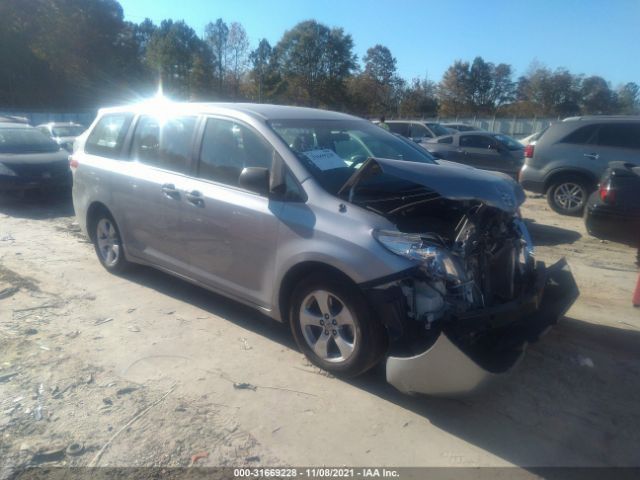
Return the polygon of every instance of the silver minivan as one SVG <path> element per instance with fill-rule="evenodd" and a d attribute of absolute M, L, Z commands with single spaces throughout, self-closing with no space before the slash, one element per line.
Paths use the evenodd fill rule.
<path fill-rule="evenodd" d="M 425 150 L 362 119 L 343 114 L 306 108 L 243 104 L 184 104 L 155 100 L 131 106 L 101 110 L 92 126 L 81 136 L 69 161 L 74 175 L 73 199 L 78 222 L 94 243 L 98 258 L 107 270 L 119 274 L 133 263 L 149 265 L 258 309 L 274 319 L 288 323 L 301 350 L 316 365 L 338 376 L 354 376 L 384 362 L 388 381 L 403 392 L 450 394 L 467 392 L 511 368 L 521 356 L 527 343 L 536 340 L 573 302 L 578 294 L 572 275 L 563 261 L 547 269 L 533 258 L 533 245 L 517 209 L 524 200 L 523 190 L 509 177 L 433 159 Z"/>

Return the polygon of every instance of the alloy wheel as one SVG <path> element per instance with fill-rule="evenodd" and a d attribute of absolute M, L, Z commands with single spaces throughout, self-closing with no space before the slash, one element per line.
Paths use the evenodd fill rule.
<path fill-rule="evenodd" d="M 341 299 L 335 295 L 325 290 L 315 290 L 308 294 L 303 301 L 300 308 L 299 317 L 300 325 L 303 336 L 307 344 L 319 358 L 326 362 L 339 363 L 347 361 L 354 353 L 356 346 L 356 321 L 353 314 Z"/>
<path fill-rule="evenodd" d="M 113 266 L 117 264 L 121 254 L 121 242 L 117 231 L 112 221 L 106 218 L 101 218 L 96 227 L 96 238 L 98 250 L 103 261 L 108 266 Z"/>
<path fill-rule="evenodd" d="M 585 201 L 586 193 L 581 185 L 571 182 L 566 182 L 557 186 L 554 192 L 554 200 L 557 205 L 564 210 L 573 211 L 581 209 Z"/>

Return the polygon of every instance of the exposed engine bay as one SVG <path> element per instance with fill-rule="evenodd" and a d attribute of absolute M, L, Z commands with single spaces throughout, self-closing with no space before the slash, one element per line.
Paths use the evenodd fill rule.
<path fill-rule="evenodd" d="M 564 259 L 547 270 L 543 263 L 535 261 L 531 239 L 517 208 L 518 202 L 509 200 L 502 192 L 487 199 L 451 198 L 420 182 L 409 182 L 407 177 L 392 182 L 388 177 L 376 182 L 376 169 L 371 167 L 369 181 L 351 182 L 349 193 L 349 201 L 385 217 L 398 229 L 374 231 L 374 237 L 390 251 L 416 261 L 416 267 L 391 278 L 385 278 L 362 286 L 388 330 L 390 339 L 390 356 L 387 363 L 387 380 L 401 390 L 436 394 L 466 392 L 484 382 L 488 377 L 508 371 L 522 355 L 527 343 L 533 342 L 563 314 L 577 298 L 578 290 Z M 412 371 L 417 361 L 436 378 L 421 379 Z M 378 175 L 388 173 L 382 160 Z M 461 377 L 456 385 L 450 384 L 456 375 Z M 486 187 L 492 194 L 490 180 Z"/>

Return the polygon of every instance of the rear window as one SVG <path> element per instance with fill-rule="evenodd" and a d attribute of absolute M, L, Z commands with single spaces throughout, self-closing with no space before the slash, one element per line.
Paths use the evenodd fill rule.
<path fill-rule="evenodd" d="M 506 135 L 501 134 L 497 134 L 493 136 L 495 138 L 506 146 L 509 150 L 514 151 L 520 150 L 524 148 L 523 145 L 514 139 Z"/>
<path fill-rule="evenodd" d="M 409 131 L 408 124 L 406 123 L 401 123 L 398 122 L 394 123 L 386 123 L 389 127 L 391 132 L 407 137 L 409 136 Z"/>
<path fill-rule="evenodd" d="M 441 125 L 437 123 L 428 123 L 426 124 L 436 137 L 440 136 L 447 135 L 450 133 L 446 128 Z"/>
<path fill-rule="evenodd" d="M 0 128 L 0 153 L 45 153 L 58 151 L 60 147 L 47 136 L 35 128 Z"/>
<path fill-rule="evenodd" d="M 584 126 L 579 128 L 568 135 L 561 141 L 562 143 L 581 144 L 586 144 L 593 143 L 594 138 L 599 125 L 595 124 Z"/>
<path fill-rule="evenodd" d="M 107 114 L 102 117 L 88 136 L 85 146 L 85 152 L 94 155 L 106 157 L 119 158 L 120 156 L 125 137 L 133 116 L 132 114 L 123 113 L 121 114 Z"/>
<path fill-rule="evenodd" d="M 630 123 L 626 124 L 622 123 L 612 123 L 610 124 L 603 124 L 598 131 L 597 136 L 597 144 L 604 146 L 624 148 L 635 149 L 640 149 L 640 123 Z"/>

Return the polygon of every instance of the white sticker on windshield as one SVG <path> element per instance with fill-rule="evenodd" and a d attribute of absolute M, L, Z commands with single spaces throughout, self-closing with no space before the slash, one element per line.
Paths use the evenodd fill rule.
<path fill-rule="evenodd" d="M 344 160 L 338 156 L 335 152 L 329 149 L 320 149 L 303 152 L 303 154 L 319 168 L 323 171 L 338 168 L 343 168 L 347 166 Z"/>

